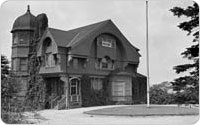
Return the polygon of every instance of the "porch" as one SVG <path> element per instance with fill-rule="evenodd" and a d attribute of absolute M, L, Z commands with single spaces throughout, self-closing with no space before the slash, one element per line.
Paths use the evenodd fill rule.
<path fill-rule="evenodd" d="M 77 107 L 81 107 L 81 102 L 80 85 L 80 80 L 77 78 L 70 78 L 67 76 L 58 76 L 54 77 L 45 77 L 46 85 L 46 100 L 45 109 L 68 109 Z"/>

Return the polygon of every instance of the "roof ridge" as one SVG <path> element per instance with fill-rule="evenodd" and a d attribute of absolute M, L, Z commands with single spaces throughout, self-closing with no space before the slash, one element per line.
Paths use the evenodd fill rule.
<path fill-rule="evenodd" d="M 146 76 L 142 74 L 137 72 L 136 75 L 138 75 L 142 77 L 146 77 Z"/>
<path fill-rule="evenodd" d="M 101 21 L 94 23 L 93 23 L 83 26 L 73 29 L 67 30 L 69 31 L 76 30 L 77 28 L 77 30 L 85 27 L 89 27 L 90 26 L 99 24 L 104 23 L 110 21 L 110 19 L 106 19 L 108 20 Z"/>
<path fill-rule="evenodd" d="M 84 37 L 86 37 L 92 33 L 94 31 L 100 27 L 104 26 L 106 24 L 110 21 L 112 20 L 106 20 L 104 21 L 103 21 L 89 25 L 85 26 L 86 27 L 91 27 L 92 25 L 97 27 L 91 28 L 93 29 L 88 30 Z M 79 27 L 81 28 L 77 28 L 77 30 L 80 29 L 85 28 L 83 27 Z M 77 45 L 75 42 L 73 46 L 75 47 Z M 84 31 L 80 31 L 79 33 L 83 32 Z M 76 29 L 75 28 L 75 30 L 76 30 Z M 72 31 L 73 31 L 73 30 L 72 29 Z M 82 35 L 82 37 L 83 37 L 83 36 Z M 76 38 L 77 38 L 77 37 L 76 36 Z"/>
<path fill-rule="evenodd" d="M 81 33 L 77 33 L 73 39 L 69 42 L 67 46 L 69 46 L 67 47 L 71 46 L 74 41 L 79 35 Z"/>
<path fill-rule="evenodd" d="M 51 33 L 57 40 L 58 45 L 64 46 L 68 46 L 71 45 L 76 46 L 77 42 L 75 41 L 82 39 L 82 38 L 87 36 L 92 33 L 91 32 L 96 30 L 96 29 L 105 25 L 112 20 L 105 20 L 103 21 L 102 21 L 95 23 L 84 26 L 78 28 L 72 29 L 67 31 L 59 29 L 48 27 L 48 29 Z"/>
<path fill-rule="evenodd" d="M 112 20 L 110 19 L 106 19 L 108 20 L 101 21 L 94 23 L 93 23 L 83 26 L 76 28 L 68 30 L 64 30 L 50 27 L 47 27 L 50 29 L 62 31 L 62 32 L 66 32 L 76 30 L 87 27 L 94 25 L 95 25 L 99 24 L 104 23 Z"/>
<path fill-rule="evenodd" d="M 68 32 L 67 31 L 60 29 L 49 27 L 48 28 L 48 29 L 57 30 L 64 32 Z"/>

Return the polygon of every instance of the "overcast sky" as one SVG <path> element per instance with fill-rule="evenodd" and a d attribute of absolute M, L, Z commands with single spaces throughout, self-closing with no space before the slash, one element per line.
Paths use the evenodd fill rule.
<path fill-rule="evenodd" d="M 10 61 L 11 53 L 11 48 L 12 38 L 10 32 L 15 19 L 19 16 L 25 13 L 27 9 L 27 6 L 29 3 L 31 12 L 35 16 L 41 13 L 46 13 L 48 17 L 49 23 L 49 27 L 58 28 L 58 29 L 67 30 L 90 24 L 108 19 L 112 20 L 125 36 L 133 45 L 140 49 L 139 53 L 143 56 L 140 58 L 140 62 L 138 72 L 146 75 L 146 40 L 145 5 L 145 1 L 141 0 L 130 0 L 118 1 L 108 0 L 104 1 L 80 0 L 78 1 L 61 1 L 57 2 L 43 1 L 44 2 L 38 1 L 10 1 L 6 2 L 1 6 L 0 13 L 0 29 L 1 53 L 7 56 Z M 149 0 L 149 28 L 150 70 L 150 85 L 160 83 L 164 81 L 170 81 L 179 76 L 173 71 L 173 66 L 180 64 L 187 63 L 187 59 L 183 59 L 180 53 L 184 51 L 186 47 L 190 46 L 192 43 L 192 37 L 187 36 L 186 32 L 180 30 L 177 25 L 181 22 L 187 19 L 183 18 L 178 18 L 174 16 L 169 10 L 175 6 L 186 7 L 193 4 L 193 2 L 189 0 L 177 0 L 179 1 L 171 0 Z"/>

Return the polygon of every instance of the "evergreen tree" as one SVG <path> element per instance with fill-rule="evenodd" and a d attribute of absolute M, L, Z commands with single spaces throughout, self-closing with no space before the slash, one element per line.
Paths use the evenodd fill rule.
<path fill-rule="evenodd" d="M 8 75 L 9 73 L 9 62 L 6 56 L 2 55 L 1 56 L 1 80 L 5 79 Z"/>
<path fill-rule="evenodd" d="M 192 6 L 188 6 L 187 8 L 175 7 L 170 10 L 174 15 L 180 18 L 180 17 L 184 16 L 189 19 L 189 20 L 182 22 L 177 26 L 182 30 L 188 32 L 188 35 L 192 35 L 194 38 L 192 42 L 193 42 L 193 45 L 192 45 L 185 50 L 185 51 L 180 54 L 183 55 L 183 58 L 186 58 L 192 61 L 193 63 L 188 64 L 184 64 L 173 67 L 177 74 L 184 72 L 189 71 L 189 75 L 182 77 L 176 79 L 172 82 L 174 90 L 177 91 L 177 101 L 180 103 L 198 103 L 199 97 L 199 9 L 198 4 L 194 2 Z"/>

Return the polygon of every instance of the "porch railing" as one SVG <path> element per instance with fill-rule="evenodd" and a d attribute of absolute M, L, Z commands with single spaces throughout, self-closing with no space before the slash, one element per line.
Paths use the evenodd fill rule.
<path fill-rule="evenodd" d="M 73 102 L 79 102 L 80 100 L 80 95 L 71 95 L 70 97 L 70 101 Z"/>
<path fill-rule="evenodd" d="M 58 102 L 58 109 L 62 109 L 66 108 L 66 96 L 64 94 L 62 97 Z"/>
<path fill-rule="evenodd" d="M 51 100 L 51 108 L 53 108 L 58 104 L 59 96 L 56 97 Z"/>

